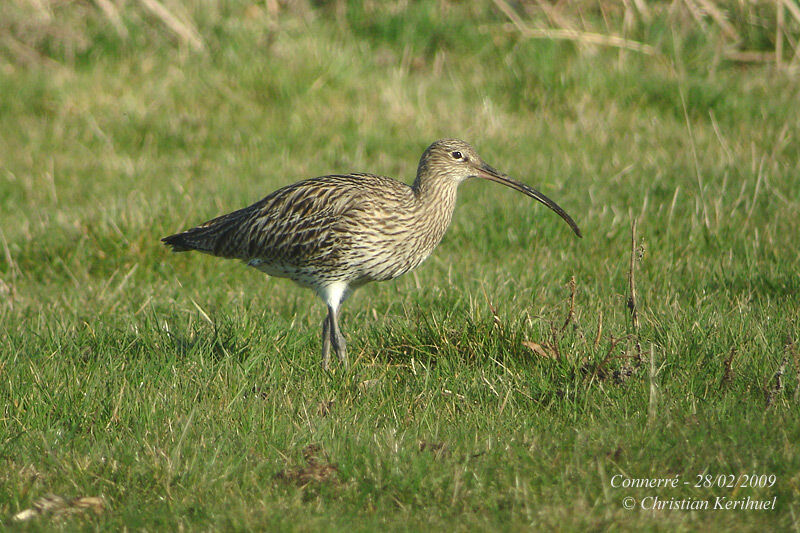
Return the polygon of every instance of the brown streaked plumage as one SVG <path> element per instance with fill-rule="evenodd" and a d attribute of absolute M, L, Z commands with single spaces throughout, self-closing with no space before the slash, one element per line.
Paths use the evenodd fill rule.
<path fill-rule="evenodd" d="M 346 346 L 338 325 L 338 313 L 341 303 L 357 288 L 369 282 L 394 279 L 416 267 L 426 259 L 441 240 L 451 220 L 455 205 L 457 186 L 468 178 L 482 178 L 501 183 L 538 200 L 560 215 L 570 226 L 577 236 L 582 237 L 578 226 L 558 205 L 534 189 L 498 172 L 483 161 L 468 143 L 453 139 L 444 139 L 431 144 L 422 155 L 414 183 L 410 186 L 390 178 L 366 174 L 331 175 L 308 179 L 282 188 L 250 206 L 216 218 L 181 233 L 165 237 L 162 241 L 176 252 L 195 250 L 221 257 L 239 259 L 269 275 L 289 278 L 302 286 L 314 289 L 328 307 L 328 314 L 323 323 L 322 347 L 323 367 L 328 368 L 331 345 L 342 363 L 347 367 Z"/>

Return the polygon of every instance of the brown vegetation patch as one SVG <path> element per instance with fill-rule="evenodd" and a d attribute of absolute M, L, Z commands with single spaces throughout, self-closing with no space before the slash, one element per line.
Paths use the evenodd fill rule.
<path fill-rule="evenodd" d="M 24 510 L 14 515 L 13 520 L 19 522 L 26 521 L 42 515 L 48 515 L 55 519 L 62 519 L 74 515 L 81 514 L 89 510 L 93 511 L 96 514 L 101 514 L 105 505 L 102 497 L 79 497 L 67 500 L 60 496 L 52 494 L 48 494 L 34 501 L 32 507 Z"/>
<path fill-rule="evenodd" d="M 420 441 L 418 446 L 420 452 L 427 451 L 433 454 L 437 459 L 449 457 L 451 453 L 450 449 L 446 444 L 442 442 L 438 442 Z"/>
<path fill-rule="evenodd" d="M 597 353 L 604 338 L 602 313 L 598 314 L 597 328 L 591 343 L 587 338 L 588 334 L 580 326 L 576 310 L 577 281 L 573 275 L 568 283 L 569 291 L 568 309 L 563 323 L 559 326 L 554 322 L 550 321 L 550 333 L 548 338 L 539 341 L 525 340 L 520 343 L 542 359 L 558 361 L 566 360 L 574 362 L 589 386 L 596 382 L 604 382 L 610 378 L 619 386 L 637 375 L 645 359 L 640 336 L 640 327 L 639 312 L 636 295 L 635 272 L 638 264 L 645 255 L 643 244 L 637 242 L 636 219 L 631 224 L 631 245 L 628 263 L 628 293 L 625 300 L 625 305 L 630 316 L 632 333 L 618 337 L 608 335 L 608 346 L 602 358 L 598 360 L 590 356 L 590 352 Z M 567 353 L 563 352 L 561 346 L 565 334 L 570 326 L 586 349 L 583 354 Z M 492 306 L 492 313 L 497 314 Z"/>
<path fill-rule="evenodd" d="M 331 483 L 338 484 L 338 465 L 329 462 L 329 458 L 326 452 L 319 445 L 314 444 L 306 446 L 303 450 L 303 455 L 306 465 L 291 468 L 287 468 L 279 472 L 275 477 L 277 480 L 303 488 L 311 484 Z"/>

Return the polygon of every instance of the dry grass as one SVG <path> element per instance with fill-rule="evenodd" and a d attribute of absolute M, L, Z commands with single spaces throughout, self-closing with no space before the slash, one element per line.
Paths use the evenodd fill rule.
<path fill-rule="evenodd" d="M 708 68 L 716 68 L 720 60 L 739 62 L 773 62 L 777 68 L 797 69 L 800 63 L 800 7 L 792 0 L 779 0 L 775 2 L 692 0 L 615 2 L 611 1 L 545 2 L 541 0 L 527 0 L 510 4 L 504 0 L 492 0 L 498 11 L 511 22 L 507 30 L 526 38 L 573 41 L 592 54 L 596 46 L 618 48 L 654 56 L 670 56 L 675 42 L 699 38 L 702 46 L 710 51 Z M 132 42 L 138 32 L 159 34 L 196 53 L 203 53 L 205 46 L 201 32 L 193 14 L 203 12 L 201 3 L 149 0 L 126 1 L 100 0 L 92 3 L 81 0 L 9 0 L 0 10 L 0 52 L 8 65 L 20 65 L 73 63 L 90 49 L 104 26 L 111 28 L 115 37 L 123 42 Z M 271 0 L 261 7 L 258 3 L 231 2 L 216 11 L 217 18 L 227 9 L 238 10 L 243 19 L 274 21 L 287 11 L 308 18 L 316 16 L 311 2 Z M 345 0 L 337 0 L 323 4 L 341 23 L 347 11 Z M 484 7 L 468 7 L 441 0 L 439 10 L 443 17 L 454 11 L 466 9 L 478 11 Z M 366 16 L 378 8 L 371 1 L 362 5 Z M 398 12 L 403 9 L 404 2 L 397 2 L 391 10 Z M 661 40 L 661 33 L 672 35 L 672 42 Z"/>

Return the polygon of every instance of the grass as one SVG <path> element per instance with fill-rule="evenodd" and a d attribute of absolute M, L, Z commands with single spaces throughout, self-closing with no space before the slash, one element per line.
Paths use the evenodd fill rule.
<path fill-rule="evenodd" d="M 231 2 L 214 7 L 198 2 L 177 15 L 194 23 L 204 47 L 196 52 L 139 7 L 121 11 L 126 37 L 89 4 L 58 4 L 64 29 L 8 23 L 0 70 L 0 486 L 0 524 L 31 529 L 505 529 L 625 530 L 798 529 L 800 487 L 798 321 L 800 313 L 798 82 L 791 70 L 716 61 L 708 35 L 662 17 L 628 35 L 658 48 L 661 58 L 567 42 L 521 39 L 492 4 L 411 3 L 386 5 L 263 6 Z M 470 140 L 491 164 L 537 187 L 572 213 L 586 236 L 578 241 L 558 217 L 520 195 L 485 182 L 464 184 L 452 226 L 436 253 L 413 275 L 362 289 L 345 305 L 342 323 L 354 363 L 351 373 L 320 371 L 318 338 L 324 307 L 309 292 L 214 257 L 167 254 L 158 238 L 255 200 L 274 189 L 304 177 L 356 169 L 412 179 L 417 159 L 429 142 L 450 135 Z M 777 499 L 775 511 L 625 510 L 623 497 L 673 499 Z M 772 487 L 694 487 L 698 475 L 776 475 Z M 631 223 L 636 219 L 640 248 L 635 272 L 640 328 L 634 329 L 627 306 Z M 610 485 L 617 473 L 633 478 L 675 477 L 690 484 L 672 489 L 622 489 Z M 48 494 L 64 499 L 51 510 L 20 524 L 12 517 L 42 504 Z M 771 33 L 747 25 L 747 42 L 769 44 Z M 20 4 L 9 3 L 5 21 L 22 20 Z M 569 279 L 577 280 L 571 308 Z"/>

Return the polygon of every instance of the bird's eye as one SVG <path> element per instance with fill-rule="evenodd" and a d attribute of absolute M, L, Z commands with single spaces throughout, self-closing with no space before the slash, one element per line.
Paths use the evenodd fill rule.
<path fill-rule="evenodd" d="M 461 152 L 459 151 L 455 151 L 451 153 L 452 157 L 456 159 L 462 159 L 463 156 Z"/>

